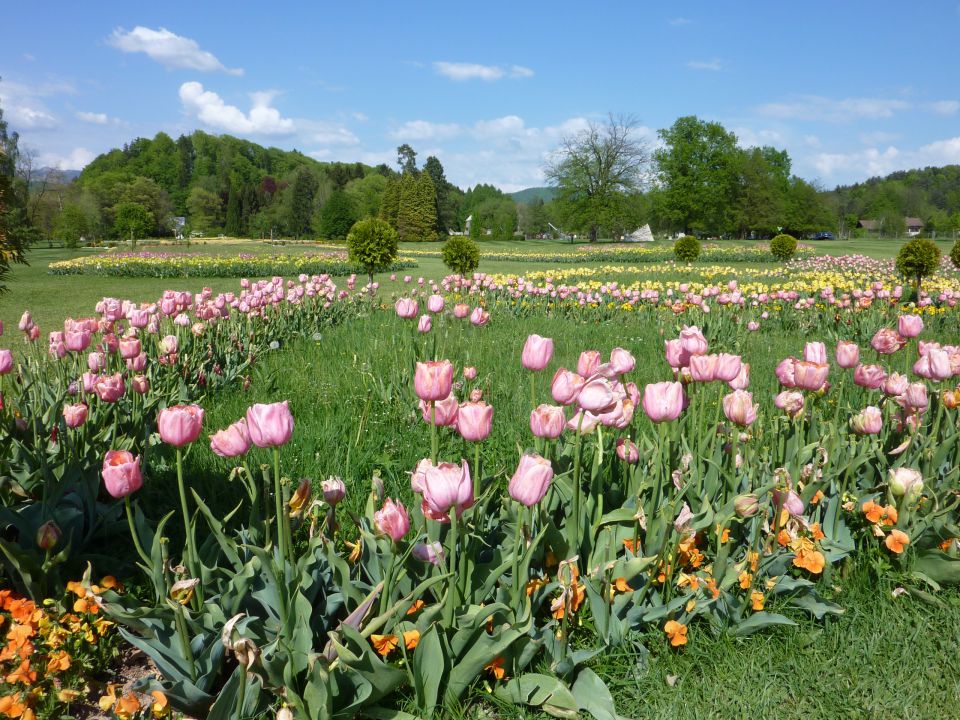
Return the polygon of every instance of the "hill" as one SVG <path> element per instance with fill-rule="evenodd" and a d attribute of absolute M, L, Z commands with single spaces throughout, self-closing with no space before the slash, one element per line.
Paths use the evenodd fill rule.
<path fill-rule="evenodd" d="M 532 187 L 508 194 L 517 204 L 528 204 L 536 199 L 541 199 L 545 202 L 549 202 L 555 198 L 558 190 L 554 187 Z"/>

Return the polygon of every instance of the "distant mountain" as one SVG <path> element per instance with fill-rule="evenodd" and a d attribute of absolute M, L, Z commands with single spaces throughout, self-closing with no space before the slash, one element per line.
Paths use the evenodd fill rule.
<path fill-rule="evenodd" d="M 59 168 L 43 167 L 33 171 L 32 176 L 33 181 L 41 182 L 46 179 L 52 173 L 59 174 L 61 178 L 64 182 L 70 182 L 76 178 L 81 174 L 81 170 L 64 170 Z"/>
<path fill-rule="evenodd" d="M 521 204 L 528 204 L 534 200 L 539 198 L 546 202 L 553 200 L 557 194 L 557 188 L 553 187 L 532 187 L 508 194 L 514 201 Z"/>

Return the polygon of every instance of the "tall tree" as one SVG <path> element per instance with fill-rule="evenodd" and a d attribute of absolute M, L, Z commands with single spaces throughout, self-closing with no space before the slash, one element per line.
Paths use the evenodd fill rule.
<path fill-rule="evenodd" d="M 411 173 L 404 173 L 401 177 L 399 184 L 399 197 L 396 228 L 401 241 L 411 241 L 418 240 L 420 227 L 419 218 L 419 195 L 417 181 Z"/>
<path fill-rule="evenodd" d="M 394 178 L 389 178 L 380 203 L 378 217 L 388 223 L 396 230 L 398 226 L 401 188 L 401 180 Z"/>
<path fill-rule="evenodd" d="M 397 162 L 401 173 L 407 173 L 414 174 L 417 172 L 416 159 L 417 154 L 409 144 L 404 143 L 397 148 Z"/>
<path fill-rule="evenodd" d="M 577 134 L 564 138 L 559 149 L 545 167 L 545 174 L 549 181 L 558 187 L 558 197 L 588 230 L 591 242 L 596 240 L 600 227 L 618 213 L 626 195 L 637 192 L 641 188 L 650 157 L 647 145 L 636 136 L 637 121 L 632 118 L 609 116 L 607 124 L 590 123 L 587 128 Z"/>
<path fill-rule="evenodd" d="M 0 293 L 7 291 L 5 282 L 8 277 L 11 263 L 24 263 L 23 247 L 11 225 L 18 220 L 15 210 L 17 200 L 14 190 L 14 177 L 16 161 L 17 134 L 8 135 L 6 122 L 3 117 L 3 110 L 0 106 Z"/>
<path fill-rule="evenodd" d="M 437 237 L 437 199 L 435 187 L 430 175 L 424 171 L 417 180 L 416 202 L 418 214 L 418 239 L 422 241 L 434 241 Z"/>
<path fill-rule="evenodd" d="M 443 165 L 436 156 L 428 156 L 422 171 L 429 176 L 435 189 L 437 222 L 436 229 L 439 234 L 444 234 L 456 225 L 456 217 L 457 213 L 455 188 L 446 179 Z"/>
<path fill-rule="evenodd" d="M 237 237 L 241 235 L 241 222 L 242 218 L 241 205 L 241 201 L 236 188 L 236 183 L 231 182 L 228 194 L 226 216 L 225 231 L 226 235 L 233 237 Z"/>
<path fill-rule="evenodd" d="M 344 190 L 335 190 L 330 195 L 320 211 L 319 233 L 321 237 L 334 240 L 342 240 L 346 238 L 351 228 L 357 220 L 355 208 L 349 195 Z"/>
<path fill-rule="evenodd" d="M 317 182 L 311 172 L 302 167 L 297 173 L 291 188 L 292 195 L 287 223 L 289 232 L 297 238 L 310 233 L 314 196 L 317 190 Z"/>

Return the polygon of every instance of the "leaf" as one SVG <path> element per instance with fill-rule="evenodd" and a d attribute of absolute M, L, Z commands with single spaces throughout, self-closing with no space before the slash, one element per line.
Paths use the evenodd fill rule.
<path fill-rule="evenodd" d="M 747 619 L 732 627 L 728 631 L 730 635 L 740 637 L 747 636 L 771 626 L 779 625 L 796 626 L 795 622 L 784 616 L 779 614 L 762 611 L 753 614 Z"/>
<path fill-rule="evenodd" d="M 929 549 L 917 553 L 914 562 L 913 569 L 927 576 L 940 584 L 960 584 L 960 558 L 954 558 L 937 549 Z"/>
<path fill-rule="evenodd" d="M 528 673 L 495 687 L 495 694 L 498 698 L 519 705 L 526 705 L 534 707 L 540 707 L 551 716 L 573 720 L 578 717 L 578 704 L 572 693 L 562 681 L 555 677 L 536 673 Z"/>
<path fill-rule="evenodd" d="M 447 660 L 436 624 L 433 624 L 429 630 L 420 637 L 420 641 L 413 653 L 412 667 L 416 693 L 421 709 L 429 715 L 434 714 L 447 671 Z"/>
<path fill-rule="evenodd" d="M 598 720 L 619 720 L 610 691 L 602 680 L 590 668 L 584 668 L 580 672 L 574 684 L 571 689 L 579 710 L 588 712 Z"/>
<path fill-rule="evenodd" d="M 814 615 L 819 620 L 823 618 L 827 613 L 838 615 L 844 614 L 844 610 L 841 606 L 831 602 L 822 600 L 812 593 L 801 595 L 792 599 L 790 603 Z"/>

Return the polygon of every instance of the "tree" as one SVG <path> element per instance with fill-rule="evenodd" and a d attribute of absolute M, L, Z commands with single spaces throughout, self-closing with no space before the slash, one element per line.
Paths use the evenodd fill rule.
<path fill-rule="evenodd" d="M 336 240 L 341 240 L 345 238 L 357 219 L 354 206 L 349 195 L 342 190 L 335 190 L 326 201 L 321 210 L 320 214 L 319 233 L 321 237 Z"/>
<path fill-rule="evenodd" d="M 373 281 L 373 273 L 378 271 L 387 270 L 398 255 L 398 238 L 397 233 L 389 224 L 382 220 L 374 218 L 368 218 L 359 221 L 351 228 L 347 236 L 348 257 L 350 261 L 359 264 L 367 273 L 372 287 Z"/>
<path fill-rule="evenodd" d="M 80 240 L 88 234 L 89 226 L 86 214 L 78 204 L 67 204 L 57 218 L 54 227 L 54 234 L 56 238 L 62 240 L 67 247 L 73 248 L 78 246 Z"/>
<path fill-rule="evenodd" d="M 390 178 L 387 182 L 379 207 L 379 212 L 378 217 L 386 222 L 396 229 L 398 221 L 401 189 L 399 180 L 395 178 Z"/>
<path fill-rule="evenodd" d="M 413 174 L 417 173 L 416 160 L 417 154 L 409 144 L 404 143 L 397 148 L 397 162 L 401 173 L 406 174 L 406 173 Z"/>
<path fill-rule="evenodd" d="M 599 227 L 617 214 L 626 195 L 640 190 L 650 158 L 647 145 L 635 137 L 637 122 L 631 118 L 610 116 L 607 123 L 603 126 L 593 123 L 578 134 L 564 138 L 559 149 L 545 168 L 546 178 L 558 187 L 560 201 L 567 204 L 581 220 L 581 224 L 588 229 L 591 242 L 597 239 Z"/>
<path fill-rule="evenodd" d="M 225 230 L 226 235 L 233 237 L 240 236 L 242 232 L 241 227 L 241 220 L 242 216 L 241 207 L 241 201 L 236 190 L 235 184 L 231 182 L 227 203 Z"/>
<path fill-rule="evenodd" d="M 458 189 L 446 180 L 444 169 L 439 159 L 434 156 L 429 156 L 424 164 L 423 173 L 429 175 L 434 186 L 436 198 L 436 214 L 437 218 L 436 229 L 439 234 L 446 234 L 449 229 L 455 227 L 457 217 Z"/>
<path fill-rule="evenodd" d="M 135 244 L 136 240 L 147 237 L 153 229 L 155 224 L 154 218 L 147 208 L 137 203 L 125 202 L 117 205 L 114 209 L 114 234 L 120 238 L 129 238 L 132 244 Z"/>
<path fill-rule="evenodd" d="M 678 118 L 671 127 L 657 132 L 664 145 L 654 153 L 659 187 L 655 195 L 657 213 L 662 223 L 673 229 L 686 232 L 697 230 L 708 233 L 721 233 L 733 226 L 732 217 L 735 207 L 731 201 L 736 198 L 739 179 L 739 155 L 736 136 L 718 123 L 701 121 L 695 115 Z"/>
<path fill-rule="evenodd" d="M 938 267 L 941 253 L 939 247 L 930 239 L 914 238 L 903 245 L 896 258 L 896 270 L 901 274 L 914 280 L 916 289 L 919 294 L 922 278 L 933 274 Z"/>
<path fill-rule="evenodd" d="M 418 177 L 416 191 L 416 198 L 418 214 L 419 236 L 422 241 L 431 241 L 437 239 L 437 200 L 435 186 L 429 174 L 425 172 Z"/>
<path fill-rule="evenodd" d="M 314 197 L 317 190 L 317 182 L 313 175 L 306 168 L 301 168 L 297 173 L 291 188 L 292 195 L 289 209 L 288 222 L 288 230 L 297 238 L 310 232 Z"/>
<path fill-rule="evenodd" d="M 400 179 L 396 227 L 401 241 L 422 241 L 436 239 L 436 226 L 435 191 L 430 176 L 425 173 L 415 176 L 406 172 Z"/>
<path fill-rule="evenodd" d="M 469 237 L 461 236 L 451 236 L 443 243 L 442 256 L 444 264 L 453 272 L 462 276 L 470 275 L 478 268 L 480 259 L 480 251 L 475 241 Z"/>
<path fill-rule="evenodd" d="M 736 224 L 742 238 L 747 236 L 754 231 L 764 235 L 775 231 L 777 227 L 783 225 L 785 198 L 789 185 L 790 159 L 785 151 L 780 152 L 768 147 L 743 150 L 739 166 L 740 172 L 738 194 L 736 206 Z"/>
<path fill-rule="evenodd" d="M 372 173 L 362 178 L 352 180 L 347 184 L 345 191 L 353 203 L 359 217 L 377 216 L 387 187 L 390 182 L 387 178 L 377 173 Z"/>

